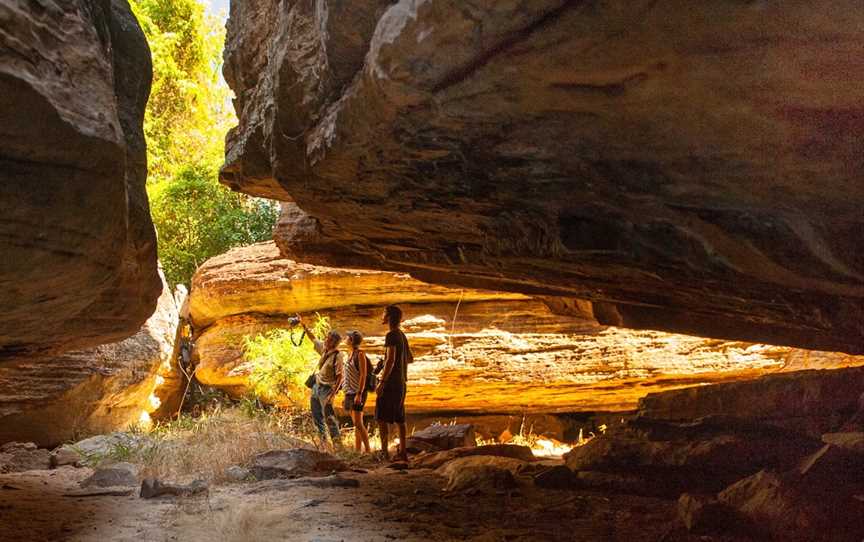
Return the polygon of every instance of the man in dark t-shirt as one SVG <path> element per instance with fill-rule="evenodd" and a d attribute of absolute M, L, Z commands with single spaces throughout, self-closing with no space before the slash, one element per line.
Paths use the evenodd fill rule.
<path fill-rule="evenodd" d="M 376 399 L 375 416 L 379 426 L 383 457 L 389 461 L 389 424 L 397 424 L 399 433 L 399 445 L 396 459 L 407 461 L 405 412 L 404 405 L 406 393 L 407 377 L 407 366 L 413 359 L 408 343 L 407 338 L 400 328 L 402 317 L 402 311 L 395 305 L 386 306 L 383 318 L 383 322 L 388 324 L 390 329 L 385 339 L 385 356 L 384 365 L 376 391 L 377 395 Z"/>

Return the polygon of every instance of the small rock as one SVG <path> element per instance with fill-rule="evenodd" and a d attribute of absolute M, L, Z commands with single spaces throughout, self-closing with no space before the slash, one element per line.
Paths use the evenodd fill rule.
<path fill-rule="evenodd" d="M 33 470 L 45 470 L 50 468 L 50 455 L 48 451 L 44 449 L 40 449 L 32 442 L 25 443 L 13 442 L 9 442 L 0 447 L 0 473 L 21 472 Z"/>
<path fill-rule="evenodd" d="M 253 477 L 250 470 L 246 468 L 236 465 L 226 468 L 225 473 L 226 478 L 232 481 L 236 482 L 240 482 L 247 481 L 254 478 Z"/>
<path fill-rule="evenodd" d="M 77 467 L 81 465 L 80 464 L 82 457 L 76 452 L 70 448 L 62 447 L 51 452 L 50 457 L 50 462 L 51 468 L 57 468 L 61 466 L 70 465 Z"/>
<path fill-rule="evenodd" d="M 183 485 L 164 483 L 157 479 L 146 479 L 142 482 L 139 497 L 146 499 L 167 495 L 185 497 L 207 492 L 209 489 L 208 484 L 202 480 L 195 480 L 189 484 Z"/>
<path fill-rule="evenodd" d="M 549 489 L 568 489 L 574 487 L 576 476 L 567 466 L 559 465 L 543 471 L 534 476 L 534 482 L 536 486 Z"/>
<path fill-rule="evenodd" d="M 274 450 L 260 454 L 254 458 L 250 471 L 257 480 L 267 480 L 277 478 L 291 478 L 303 476 L 330 474 L 336 472 L 349 470 L 348 466 L 333 455 L 305 448 L 298 448 L 286 450 Z"/>
<path fill-rule="evenodd" d="M 447 450 L 455 448 L 476 446 L 476 438 L 473 424 L 434 424 L 409 436 L 406 441 L 406 449 L 414 453 L 437 450 Z"/>
<path fill-rule="evenodd" d="M 138 485 L 138 470 L 135 465 L 128 463 L 118 463 L 108 467 L 100 468 L 95 470 L 93 474 L 79 484 L 82 488 L 95 487 L 133 487 Z"/>

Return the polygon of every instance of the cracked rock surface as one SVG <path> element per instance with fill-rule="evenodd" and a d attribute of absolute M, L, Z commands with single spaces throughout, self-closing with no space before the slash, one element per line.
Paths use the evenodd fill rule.
<path fill-rule="evenodd" d="M 235 92 L 239 126 L 229 134 L 222 181 L 235 189 L 290 202 L 277 241 L 286 257 L 314 264 L 404 270 L 427 281 L 593 301 L 607 324 L 856 353 L 864 349 L 864 262 L 858 250 L 864 229 L 864 167 L 859 140 L 864 121 L 864 62 L 857 53 L 864 41 L 864 14 L 853 0 L 814 3 L 639 1 L 426 0 L 322 2 L 262 0 L 231 5 L 224 75 Z"/>

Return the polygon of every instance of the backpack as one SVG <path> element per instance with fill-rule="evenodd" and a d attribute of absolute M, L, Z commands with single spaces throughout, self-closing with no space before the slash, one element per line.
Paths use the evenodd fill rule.
<path fill-rule="evenodd" d="M 364 356 L 366 360 L 367 370 L 366 382 L 364 384 L 362 391 L 369 392 L 374 392 L 376 388 L 377 384 L 376 376 L 373 370 L 371 362 L 369 359 L 368 355 Z M 352 361 L 356 370 L 360 371 L 359 364 L 359 355 L 355 354 Z"/>

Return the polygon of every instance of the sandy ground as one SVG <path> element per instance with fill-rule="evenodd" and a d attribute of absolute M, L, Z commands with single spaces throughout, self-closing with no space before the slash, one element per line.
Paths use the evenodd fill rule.
<path fill-rule="evenodd" d="M 430 470 L 399 471 L 375 464 L 368 472 L 344 475 L 359 480 L 357 488 L 321 488 L 283 481 L 246 482 L 211 487 L 209 495 L 182 498 L 169 497 L 146 500 L 133 496 L 72 497 L 63 495 L 78 489 L 78 482 L 91 474 L 91 469 L 66 467 L 55 470 L 0 475 L 0 541 L 167 541 L 214 542 L 294 540 L 299 541 L 339 541 L 444 540 L 507 541 L 518 540 L 651 541 L 718 540 L 712 538 L 689 536 L 673 529 L 676 503 L 661 499 L 583 491 L 539 489 L 524 480 L 510 493 L 451 494 L 443 491 L 445 480 Z"/>

